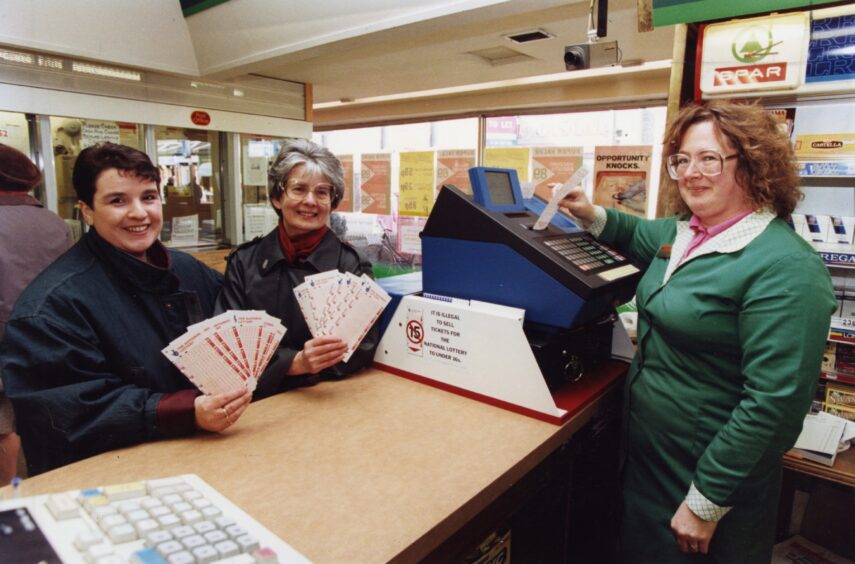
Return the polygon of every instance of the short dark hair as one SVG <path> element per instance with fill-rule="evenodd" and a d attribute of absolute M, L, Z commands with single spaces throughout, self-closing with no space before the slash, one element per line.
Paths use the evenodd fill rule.
<path fill-rule="evenodd" d="M 75 163 L 72 176 L 72 183 L 79 200 L 92 207 L 97 180 L 101 173 L 111 168 L 138 178 L 153 181 L 158 185 L 160 184 L 160 171 L 151 161 L 147 154 L 135 148 L 108 142 L 91 146 L 81 151 Z"/>
<path fill-rule="evenodd" d="M 271 204 L 274 199 L 278 199 L 284 191 L 283 184 L 287 179 L 292 169 L 300 165 L 305 165 L 310 171 L 319 173 L 326 177 L 334 188 L 331 205 L 331 209 L 336 209 L 344 195 L 344 176 L 342 164 L 339 160 L 330 150 L 311 141 L 304 139 L 292 139 L 283 143 L 274 161 L 269 167 L 268 176 L 268 191 Z M 276 212 L 281 218 L 281 211 L 274 206 Z"/>

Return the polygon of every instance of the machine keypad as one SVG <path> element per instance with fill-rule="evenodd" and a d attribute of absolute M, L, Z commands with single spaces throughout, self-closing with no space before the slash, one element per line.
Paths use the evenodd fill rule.
<path fill-rule="evenodd" d="M 586 234 L 582 236 L 564 237 L 551 239 L 544 242 L 547 246 L 583 271 L 590 271 L 605 266 L 611 266 L 626 262 L 626 258 L 615 251 L 599 243 L 591 235 Z"/>

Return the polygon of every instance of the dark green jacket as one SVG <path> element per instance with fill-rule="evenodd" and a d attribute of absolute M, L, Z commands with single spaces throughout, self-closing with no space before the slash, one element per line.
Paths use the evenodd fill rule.
<path fill-rule="evenodd" d="M 734 508 L 723 518 L 713 539 L 713 547 L 720 556 L 740 554 L 738 561 L 769 561 L 782 456 L 795 442 L 814 393 L 831 316 L 836 304 L 829 274 L 814 250 L 781 220 L 766 213 L 754 213 L 704 244 L 689 260 L 675 268 L 692 235 L 687 222 L 673 218 L 650 221 L 608 210 L 608 221 L 599 238 L 648 266 L 637 289 L 638 321 L 638 351 L 628 375 L 628 453 L 625 471 L 625 551 L 636 561 L 682 560 L 669 530 L 669 520 L 693 483 L 702 494 L 718 505 Z"/>

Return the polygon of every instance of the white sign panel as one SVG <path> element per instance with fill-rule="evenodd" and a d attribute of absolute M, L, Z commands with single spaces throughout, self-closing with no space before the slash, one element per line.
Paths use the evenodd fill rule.
<path fill-rule="evenodd" d="M 704 31 L 700 87 L 703 94 L 720 94 L 760 90 L 783 90 L 797 88 L 803 81 L 809 36 L 809 14 L 805 12 L 741 20 L 709 25 Z"/>

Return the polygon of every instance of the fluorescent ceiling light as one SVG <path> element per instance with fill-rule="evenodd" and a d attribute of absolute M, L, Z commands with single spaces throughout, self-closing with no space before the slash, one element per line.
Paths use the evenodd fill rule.
<path fill-rule="evenodd" d="M 443 88 L 387 95 L 353 99 L 313 104 L 313 109 L 325 109 L 351 105 L 399 101 L 420 98 L 465 94 L 497 89 L 523 86 L 565 82 L 575 80 L 609 75 L 614 76 L 663 69 L 670 69 L 673 63 L 670 59 L 634 64 L 630 67 L 613 66 L 573 71 L 564 71 L 552 74 Z"/>

